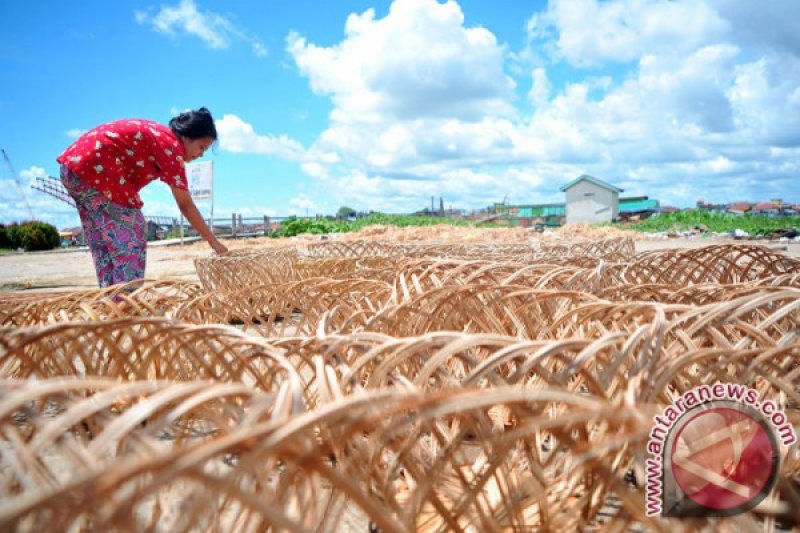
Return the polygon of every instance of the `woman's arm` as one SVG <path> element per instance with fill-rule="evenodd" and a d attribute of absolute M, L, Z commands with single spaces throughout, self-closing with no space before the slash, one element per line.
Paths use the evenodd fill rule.
<path fill-rule="evenodd" d="M 188 190 L 171 187 L 171 191 L 180 210 L 188 221 L 209 244 L 216 253 L 220 255 L 224 255 L 228 253 L 228 249 L 215 237 L 205 222 L 192 199 Z"/>

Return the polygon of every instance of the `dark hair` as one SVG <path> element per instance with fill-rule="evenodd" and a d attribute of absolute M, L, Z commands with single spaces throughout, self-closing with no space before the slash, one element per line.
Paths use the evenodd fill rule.
<path fill-rule="evenodd" d="M 169 123 L 170 128 L 176 136 L 182 136 L 191 139 L 197 139 L 205 137 L 210 137 L 217 140 L 217 132 L 210 111 L 204 107 L 197 110 L 186 111 L 171 119 Z"/>

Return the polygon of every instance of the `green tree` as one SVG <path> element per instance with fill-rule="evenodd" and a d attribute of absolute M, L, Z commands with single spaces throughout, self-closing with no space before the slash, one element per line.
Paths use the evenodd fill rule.
<path fill-rule="evenodd" d="M 6 233 L 9 247 L 14 249 L 18 248 L 22 246 L 22 239 L 24 231 L 24 226 L 15 222 L 10 225 L 6 227 Z"/>
<path fill-rule="evenodd" d="M 57 248 L 61 245 L 61 241 L 58 231 L 56 227 L 46 223 L 37 221 L 31 221 L 20 224 L 15 222 L 7 226 L 0 225 L 0 248 L 23 248 L 28 251 L 39 250 L 46 250 Z"/>
<path fill-rule="evenodd" d="M 355 210 L 351 208 L 346 206 L 341 206 L 337 212 L 337 217 L 341 219 L 344 219 L 356 214 Z"/>
<path fill-rule="evenodd" d="M 22 232 L 21 245 L 26 251 L 43 250 L 48 250 L 56 248 L 60 246 L 60 237 L 57 228 L 49 224 L 41 222 L 31 222 L 22 226 L 23 230 Z"/>

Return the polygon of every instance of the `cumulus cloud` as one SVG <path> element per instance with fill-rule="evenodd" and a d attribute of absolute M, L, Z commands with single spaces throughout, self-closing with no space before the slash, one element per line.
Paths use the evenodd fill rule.
<path fill-rule="evenodd" d="M 287 36 L 286 49 L 315 94 L 333 103 L 327 126 L 307 148 L 285 136 L 263 134 L 235 115 L 222 119 L 222 147 L 233 151 L 263 153 L 296 161 L 305 173 L 319 180 L 318 197 L 302 197 L 321 205 L 407 211 L 429 205 L 431 195 L 459 206 L 481 207 L 506 197 L 520 203 L 564 201 L 558 187 L 585 172 L 619 185 L 632 195 L 650 195 L 667 204 L 689 205 L 699 196 L 719 201 L 795 195 L 800 153 L 800 58 L 791 16 L 776 2 L 766 4 L 762 13 L 745 0 L 551 0 L 543 10 L 530 14 L 525 49 L 508 51 L 488 28 L 467 26 L 461 7 L 453 0 L 395 0 L 384 17 L 378 18 L 373 9 L 348 16 L 340 42 L 322 46 L 294 31 Z M 515 88 L 523 87 L 528 93 L 518 101 Z"/>
<path fill-rule="evenodd" d="M 179 4 L 171 6 L 162 6 L 157 12 L 138 10 L 134 12 L 135 19 L 139 24 L 148 25 L 155 31 L 174 37 L 182 32 L 200 38 L 208 46 L 213 49 L 221 49 L 230 48 L 232 40 L 242 40 L 250 43 L 254 54 L 259 57 L 267 56 L 266 49 L 258 38 L 246 31 L 240 28 L 229 18 L 211 11 L 203 11 L 199 10 L 194 0 L 182 0 Z"/>
<path fill-rule="evenodd" d="M 309 78 L 312 89 L 319 94 L 330 95 L 336 106 L 333 117 L 337 122 L 370 124 L 388 119 L 403 120 L 439 117 L 472 119 L 486 115 L 513 114 L 514 110 L 508 101 L 516 84 L 503 70 L 503 50 L 492 33 L 482 27 L 468 28 L 463 26 L 464 16 L 458 4 L 451 0 L 443 4 L 433 0 L 399 0 L 392 3 L 389 14 L 382 19 L 376 19 L 374 9 L 349 16 L 345 25 L 345 39 L 337 45 L 325 47 L 312 44 L 296 32 L 289 33 L 287 47 L 301 73 Z"/>
<path fill-rule="evenodd" d="M 289 205 L 299 210 L 303 210 L 307 212 L 315 213 L 318 208 L 318 206 L 315 201 L 304 194 L 301 194 L 289 200 Z"/>
<path fill-rule="evenodd" d="M 19 172 L 19 175 L 22 180 L 24 185 L 30 186 L 36 182 L 36 178 L 43 178 L 47 177 L 47 173 L 43 168 L 36 166 L 32 166 L 27 169 L 24 169 Z"/>
<path fill-rule="evenodd" d="M 234 114 L 225 114 L 222 119 L 215 121 L 221 149 L 236 153 L 254 153 L 278 156 L 290 160 L 301 160 L 304 150 L 302 144 L 284 135 L 274 136 L 257 134 L 252 126 Z"/>
<path fill-rule="evenodd" d="M 551 0 L 546 10 L 533 15 L 527 25 L 529 36 L 540 41 L 548 53 L 556 59 L 564 59 L 575 66 L 597 66 L 609 61 L 623 62 L 636 61 L 644 54 L 664 51 L 682 53 L 716 41 L 727 34 L 731 27 L 730 23 L 721 17 L 718 12 L 701 0 L 616 0 L 608 2 L 599 2 L 595 0 Z"/>
<path fill-rule="evenodd" d="M 532 80 L 532 85 L 528 95 L 530 102 L 536 107 L 540 107 L 544 105 L 549 101 L 552 89 L 552 86 L 548 78 L 547 73 L 545 68 L 540 67 L 533 69 Z"/>
<path fill-rule="evenodd" d="M 386 17 L 377 18 L 373 9 L 347 17 L 342 42 L 326 47 L 316 45 L 294 31 L 287 38 L 287 48 L 301 74 L 308 77 L 312 90 L 318 95 L 330 97 L 334 105 L 329 125 L 307 152 L 302 168 L 307 174 L 329 181 L 330 191 L 353 193 L 360 198 L 372 190 L 373 206 L 385 209 L 391 206 L 417 204 L 422 196 L 456 189 L 444 184 L 452 172 L 463 171 L 467 164 L 480 165 L 514 159 L 514 122 L 520 117 L 514 103 L 515 80 L 503 70 L 505 50 L 488 28 L 464 26 L 464 13 L 455 1 L 440 3 L 434 0 L 399 0 L 393 2 Z"/>
<path fill-rule="evenodd" d="M 736 29 L 737 37 L 743 44 L 754 46 L 763 51 L 785 53 L 796 56 L 800 48 L 800 33 L 797 26 L 797 5 L 790 1 L 771 0 L 762 2 L 751 2 L 744 0 L 708 0 L 709 4 L 728 22 L 731 27 Z"/>
<path fill-rule="evenodd" d="M 42 168 L 35 165 L 19 171 L 19 183 L 14 179 L 0 179 L 0 222 L 7 223 L 25 221 L 31 219 L 29 204 L 35 219 L 53 224 L 61 228 L 79 223 L 77 212 L 73 207 L 51 196 L 31 188 L 36 182 L 36 178 L 46 178 L 48 173 Z"/>
<path fill-rule="evenodd" d="M 69 130 L 65 133 L 67 137 L 74 139 L 76 139 L 86 131 L 87 130 L 83 130 L 76 128 L 74 128 Z"/>

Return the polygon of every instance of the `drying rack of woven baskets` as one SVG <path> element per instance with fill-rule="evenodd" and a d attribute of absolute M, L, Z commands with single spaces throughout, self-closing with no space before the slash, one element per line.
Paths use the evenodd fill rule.
<path fill-rule="evenodd" d="M 680 520 L 646 515 L 646 448 L 654 416 L 687 391 L 721 382 L 745 385 L 782 410 L 792 426 L 800 425 L 800 260 L 757 245 L 722 245 L 636 254 L 630 238 L 548 244 L 331 241 L 196 260 L 199 282 L 145 280 L 113 288 L 0 299 L 0 530 L 446 531 L 599 530 L 772 531 L 800 526 L 800 457 L 796 444 L 784 448 L 774 490 L 755 508 L 737 516 Z"/>

